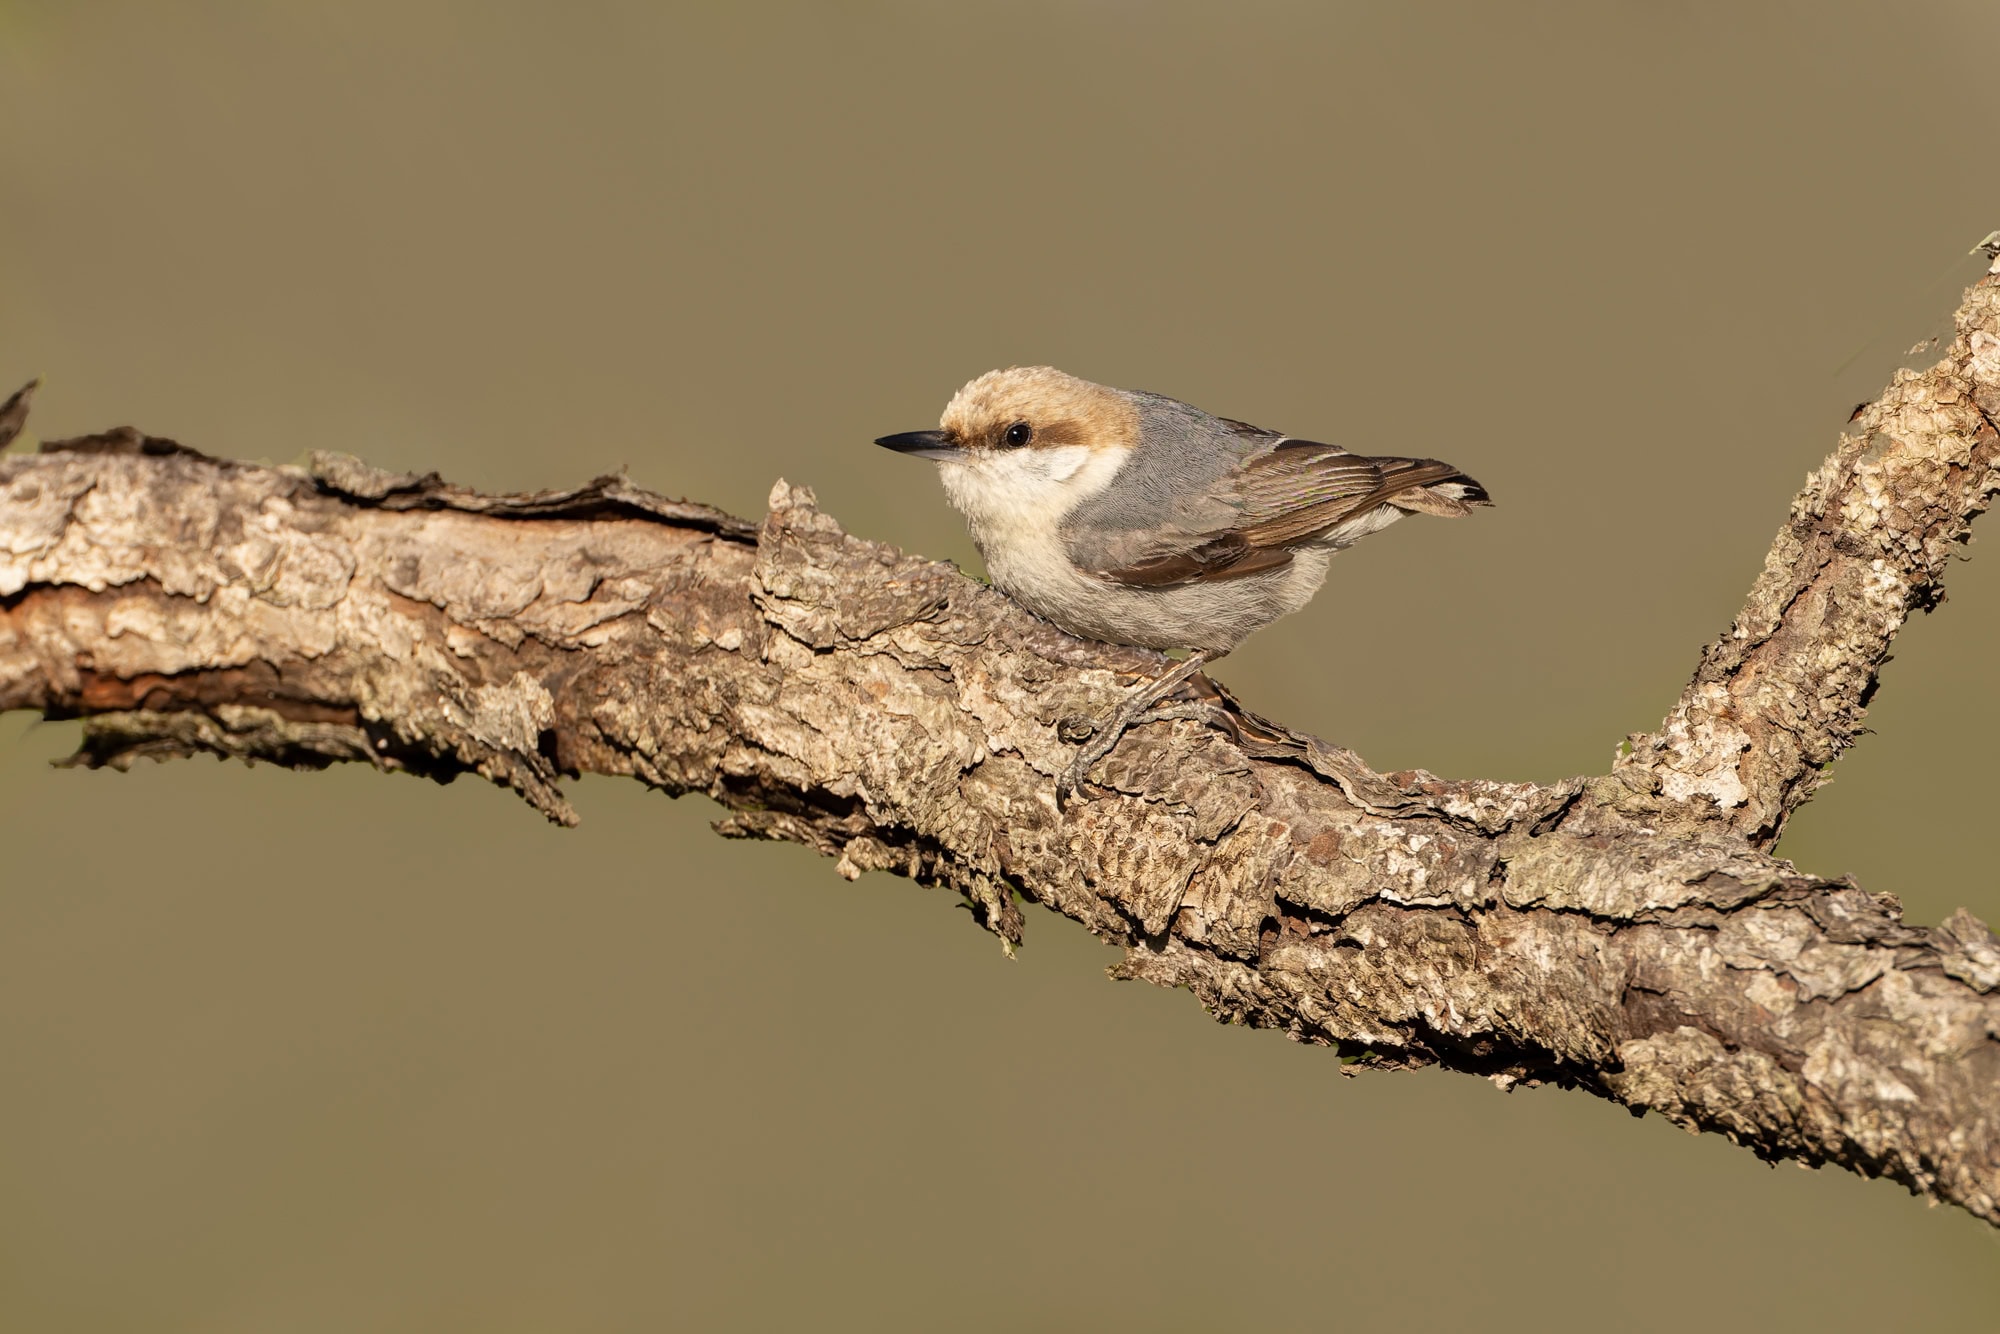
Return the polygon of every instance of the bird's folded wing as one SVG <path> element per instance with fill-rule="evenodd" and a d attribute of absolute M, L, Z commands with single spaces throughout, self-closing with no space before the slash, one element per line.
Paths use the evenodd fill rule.
<path fill-rule="evenodd" d="M 1315 442 L 1289 441 L 1249 459 L 1227 480 L 1237 518 L 1226 528 L 1192 535 L 1127 565 L 1094 571 L 1100 578 L 1129 585 L 1152 587 L 1230 579 L 1282 567 L 1291 561 L 1294 547 L 1314 541 L 1392 501 L 1413 501 L 1399 507 L 1440 513 L 1485 501 L 1484 492 L 1450 465 L 1427 459 L 1367 457 Z M 1461 483 L 1462 496 L 1440 496 L 1421 489 L 1444 481 Z"/>

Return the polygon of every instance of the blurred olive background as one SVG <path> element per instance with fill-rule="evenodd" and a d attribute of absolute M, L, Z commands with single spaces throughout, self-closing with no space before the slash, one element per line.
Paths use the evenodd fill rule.
<path fill-rule="evenodd" d="M 498 489 L 564 485 L 625 466 L 644 484 L 756 514 L 774 477 L 809 483 L 852 530 L 977 566 L 927 467 L 872 448 L 873 435 L 927 426 L 963 379 L 998 364 L 1044 362 L 1356 449 L 1443 455 L 1485 481 L 1501 506 L 1466 523 L 1409 522 L 1344 556 L 1316 605 L 1260 635 L 1218 672 L 1255 707 L 1398 767 L 1531 779 L 1604 768 L 1621 736 L 1653 725 L 1737 604 L 1802 477 L 1979 270 L 1965 249 L 2000 220 L 1991 144 L 2000 12 L 1992 3 L 1489 6 L 904 3 L 705 6 L 516 3 L 0 4 L 0 380 L 49 376 L 32 428 L 45 438 L 129 422 L 218 453 L 287 461 L 320 447 Z M 715 840 L 708 805 L 585 780 L 574 833 L 479 784 L 187 763 L 123 774 L 50 771 L 74 728 L 0 718 L 0 1327 L 19 1330 L 1284 1329 L 1678 1330 L 1988 1328 L 2000 1289 L 1995 1233 L 1883 1183 L 1781 1167 L 1580 1095 L 1429 1074 L 1342 1079 L 1330 1055 L 1212 1024 L 1186 996 L 1103 981 L 1115 953 L 1042 913 L 1014 964 L 943 895 L 877 875 L 850 887 L 800 849 Z M 1783 847 L 1805 867 L 1901 894 L 1916 920 L 2000 909 L 1989 850 L 2000 567 L 1975 558 L 1900 642 L 1865 738 Z"/>

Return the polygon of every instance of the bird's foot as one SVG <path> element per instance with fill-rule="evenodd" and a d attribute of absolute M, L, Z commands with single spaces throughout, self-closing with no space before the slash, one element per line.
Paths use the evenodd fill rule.
<path fill-rule="evenodd" d="M 1077 715 L 1066 717 L 1058 723 L 1058 734 L 1064 741 L 1081 744 L 1076 755 L 1057 780 L 1057 805 L 1065 806 L 1073 798 L 1090 799 L 1089 770 L 1109 755 L 1131 727 L 1154 721 L 1190 720 L 1213 722 L 1224 716 L 1222 710 L 1203 702 L 1164 704 L 1159 702 L 1220 654 L 1197 654 L 1176 665 L 1156 681 L 1136 690 L 1115 710 L 1101 722 Z"/>
<path fill-rule="evenodd" d="M 1087 777 L 1089 770 L 1115 747 L 1116 734 L 1112 734 L 1111 744 L 1104 744 L 1104 739 L 1115 720 L 1115 715 L 1102 721 L 1074 715 L 1062 719 L 1058 726 L 1058 733 L 1063 741 L 1080 746 L 1071 762 L 1057 777 L 1057 805 L 1063 808 L 1078 796 L 1087 801 L 1091 796 Z"/>
<path fill-rule="evenodd" d="M 1204 723 L 1224 731 L 1230 730 L 1229 715 L 1226 710 L 1214 704 L 1201 701 L 1154 706 L 1133 721 L 1132 726 L 1165 721 L 1192 721 Z"/>

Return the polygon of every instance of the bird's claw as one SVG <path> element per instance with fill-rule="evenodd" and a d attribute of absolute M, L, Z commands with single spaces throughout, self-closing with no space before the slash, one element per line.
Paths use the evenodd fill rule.
<path fill-rule="evenodd" d="M 1195 721 L 1226 729 L 1226 711 L 1204 701 L 1151 706 L 1123 720 L 1115 716 L 1106 726 L 1075 716 L 1066 717 L 1057 726 L 1063 740 L 1083 743 L 1069 765 L 1057 778 L 1057 802 L 1059 808 L 1067 806 L 1073 798 L 1092 799 L 1089 770 L 1113 751 L 1129 729 L 1146 723 L 1166 721 Z"/>
<path fill-rule="evenodd" d="M 1073 764 L 1057 776 L 1056 797 L 1058 809 L 1066 809 L 1080 795 L 1087 801 L 1090 795 L 1085 785 L 1086 781 L 1077 771 L 1077 767 Z"/>
<path fill-rule="evenodd" d="M 1228 715 L 1227 711 L 1213 704 L 1200 701 L 1191 701 L 1184 703 L 1155 706 L 1133 720 L 1131 726 L 1160 721 L 1191 721 L 1200 722 L 1224 731 L 1229 731 Z"/>
<path fill-rule="evenodd" d="M 1067 715 L 1057 723 L 1058 736 L 1063 741 L 1070 744 L 1080 744 L 1086 742 L 1099 731 L 1099 725 L 1097 720 L 1081 715 Z"/>
<path fill-rule="evenodd" d="M 1079 750 L 1070 763 L 1057 777 L 1057 804 L 1059 809 L 1065 808 L 1077 799 L 1087 801 L 1093 798 L 1088 773 L 1103 755 L 1095 752 L 1096 746 L 1086 744 Z"/>

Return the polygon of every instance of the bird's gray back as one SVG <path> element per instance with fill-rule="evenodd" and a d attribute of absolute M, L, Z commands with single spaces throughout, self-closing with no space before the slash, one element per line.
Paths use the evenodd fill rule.
<path fill-rule="evenodd" d="M 1072 558 L 1085 569 L 1108 569 L 1128 565 L 1231 526 L 1236 514 L 1229 486 L 1219 485 L 1250 457 L 1268 451 L 1278 436 L 1213 416 L 1182 401 L 1155 394 L 1124 390 L 1135 406 L 1139 433 L 1128 458 L 1109 485 L 1077 506 L 1062 522 L 1063 539 Z"/>

